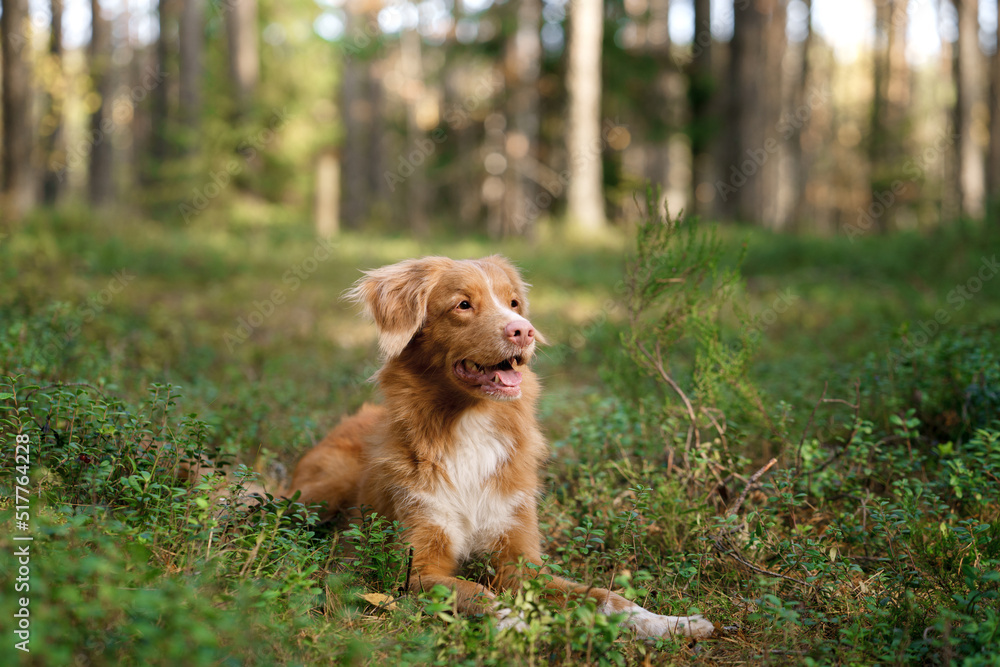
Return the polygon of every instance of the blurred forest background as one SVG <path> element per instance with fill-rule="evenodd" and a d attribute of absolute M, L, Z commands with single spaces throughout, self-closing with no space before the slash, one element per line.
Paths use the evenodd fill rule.
<path fill-rule="evenodd" d="M 90 0 L 0 0 L 2 127 L 0 150 L 0 619 L 18 619 L 30 593 L 31 654 L 0 642 L 0 665 L 304 665 L 949 664 L 1000 665 L 1000 261 L 1000 62 L 996 0 Z M 366 269 L 425 254 L 466 257 L 507 254 L 531 283 L 532 321 L 549 341 L 533 366 L 546 387 L 537 411 L 552 448 L 538 515 L 552 566 L 577 580 L 618 587 L 656 613 L 700 613 L 730 629 L 726 638 L 697 644 L 633 641 L 593 607 L 519 596 L 511 602 L 532 621 L 528 634 L 500 633 L 489 616 L 452 615 L 450 592 L 398 596 L 409 576 L 402 528 L 372 517 L 341 532 L 317 524 L 287 502 L 219 511 L 218 493 L 256 474 L 277 489 L 303 451 L 375 393 L 376 333 L 340 295 Z M 204 457 L 231 465 L 232 477 L 178 480 L 175 464 Z M 30 592 L 20 589 L 24 565 L 19 532 L 32 534 Z"/>
<path fill-rule="evenodd" d="M 997 2 L 956 0 L 575 0 L 424 0 L 420 2 L 365 0 L 3 0 L 2 5 L 2 220 L 10 227 L 35 207 L 57 205 L 123 206 L 177 224 L 313 222 L 324 236 L 346 229 L 424 233 L 439 229 L 530 236 L 541 221 L 564 218 L 586 232 L 636 217 L 634 193 L 645 181 L 661 184 L 668 209 L 784 230 L 849 235 L 933 227 L 963 217 L 982 219 L 1000 190 L 1000 58 L 997 51 Z"/>

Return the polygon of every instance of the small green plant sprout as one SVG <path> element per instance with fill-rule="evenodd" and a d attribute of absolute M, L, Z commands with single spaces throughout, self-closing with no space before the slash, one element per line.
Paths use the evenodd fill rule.
<path fill-rule="evenodd" d="M 695 456 L 713 459 L 718 456 L 703 451 L 703 430 L 713 433 L 718 445 L 726 445 L 725 417 L 719 410 L 721 396 L 731 389 L 749 399 L 766 414 L 757 391 L 745 378 L 753 346 L 746 337 L 733 344 L 724 343 L 720 314 L 742 284 L 739 267 L 743 254 L 728 267 L 723 266 L 724 247 L 714 227 L 704 228 L 696 218 L 661 214 L 656 191 L 648 187 L 646 199 L 646 218 L 637 226 L 635 250 L 626 261 L 625 294 L 628 316 L 628 330 L 622 335 L 625 347 L 636 363 L 665 385 L 680 402 L 680 408 L 688 423 L 687 434 L 680 457 L 685 470 L 693 469 Z M 671 360 L 694 356 L 694 364 L 686 370 L 692 380 L 686 389 L 681 379 L 685 371 Z M 666 457 L 672 465 L 674 458 L 673 446 L 667 445 Z M 667 408 L 665 417 L 674 414 L 674 409 Z"/>

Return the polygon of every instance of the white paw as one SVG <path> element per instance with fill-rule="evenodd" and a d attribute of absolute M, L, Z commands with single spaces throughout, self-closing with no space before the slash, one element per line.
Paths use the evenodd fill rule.
<path fill-rule="evenodd" d="M 518 632 L 525 633 L 529 627 L 522 614 L 509 608 L 502 608 L 497 613 L 498 621 L 497 626 L 500 631 L 504 631 L 511 628 Z"/>
<path fill-rule="evenodd" d="M 711 637 L 715 631 L 715 625 L 700 615 L 685 617 L 661 617 L 668 619 L 674 619 L 671 634 L 682 634 L 697 639 L 705 639 Z"/>
<path fill-rule="evenodd" d="M 633 628 L 639 638 L 652 638 L 670 636 L 686 636 L 697 639 L 704 639 L 712 636 L 715 630 L 714 624 L 699 615 L 691 616 L 667 616 L 655 614 L 636 605 L 629 618 L 624 621 L 623 625 Z"/>

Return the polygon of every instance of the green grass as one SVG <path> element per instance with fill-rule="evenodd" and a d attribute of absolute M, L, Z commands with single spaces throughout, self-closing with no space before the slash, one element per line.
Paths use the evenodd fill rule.
<path fill-rule="evenodd" d="M 746 241 L 745 282 L 716 321 L 724 343 L 734 343 L 748 314 L 758 336 L 748 375 L 763 398 L 771 430 L 732 392 L 720 393 L 727 439 L 691 453 L 687 469 L 668 468 L 665 451 L 682 449 L 688 425 L 671 393 L 635 364 L 620 340 L 626 323 L 624 268 L 628 240 L 611 235 L 588 244 L 545 229 L 535 242 L 458 238 L 413 239 L 344 234 L 312 268 L 317 242 L 303 229 L 202 224 L 182 229 L 76 211 L 43 212 L 0 244 L 0 427 L 5 445 L 0 522 L 14 526 L 14 435 L 27 433 L 32 444 L 32 654 L 16 656 L 25 664 L 103 663 L 144 664 L 386 664 L 614 664 L 682 662 L 922 663 L 997 664 L 1000 446 L 995 418 L 1000 411 L 1000 278 L 989 279 L 957 309 L 948 294 L 975 278 L 996 236 L 961 227 L 926 238 L 905 235 L 857 240 L 786 237 L 738 228 L 720 230 L 726 266 Z M 141 448 L 144 436 L 170 440 L 178 457 L 207 452 L 267 476 L 279 476 L 344 413 L 373 397 L 374 332 L 340 296 L 363 269 L 422 254 L 477 256 L 493 252 L 508 254 L 532 282 L 532 319 L 551 342 L 536 364 L 546 388 L 540 415 L 553 446 L 540 518 L 552 563 L 573 578 L 619 586 L 660 614 L 698 611 L 736 631 L 691 650 L 681 642 L 635 643 L 589 607 L 560 609 L 528 590 L 515 602 L 533 615 L 528 636 L 500 636 L 489 619 L 454 615 L 447 592 L 402 597 L 393 611 L 374 608 L 359 593 L 398 594 L 407 567 L 395 528 L 376 521 L 339 533 L 296 517 L 288 506 L 219 512 L 212 499 L 223 479 L 185 486 L 169 474 L 173 462 Z M 0 533 L 0 616 L 13 619 L 16 530 Z M 780 462 L 749 495 L 734 530 L 725 510 L 769 453 Z M 684 387 L 691 387 L 698 343 L 685 337 L 670 361 Z M 256 311 L 266 315 L 243 342 L 237 326 Z M 949 319 L 924 340 L 919 334 L 942 309 Z M 0 662 L 14 664 L 12 639 L 0 645 Z M 861 406 L 816 402 L 825 395 Z"/>

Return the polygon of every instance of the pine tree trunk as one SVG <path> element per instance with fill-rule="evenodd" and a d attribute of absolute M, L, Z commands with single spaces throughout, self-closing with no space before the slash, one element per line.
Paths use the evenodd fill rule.
<path fill-rule="evenodd" d="M 781 163 L 785 148 L 782 144 L 778 126 L 784 106 L 784 90 L 783 61 L 787 47 L 786 23 L 787 19 L 787 0 L 777 0 L 772 3 L 773 10 L 764 27 L 763 71 L 764 77 L 763 88 L 766 93 L 761 99 L 762 104 L 757 120 L 756 136 L 763 137 L 763 143 L 758 143 L 769 155 L 760 169 L 760 180 L 755 207 L 758 212 L 756 218 L 767 228 L 780 229 L 783 221 L 779 217 L 779 203 L 782 189 L 788 185 L 782 179 Z M 777 142 L 777 152 L 769 151 L 772 138 Z"/>
<path fill-rule="evenodd" d="M 114 86 L 111 59 L 112 46 L 111 37 L 111 23 L 102 16 L 99 0 L 91 0 L 92 16 L 92 35 L 88 51 L 88 64 L 95 91 L 100 96 L 100 103 L 90 116 L 91 144 L 88 179 L 88 197 L 92 205 L 98 206 L 110 203 L 115 195 L 113 165 L 113 140 L 112 97 Z"/>
<path fill-rule="evenodd" d="M 604 17 L 602 0 L 578 0 L 570 5 L 570 29 L 567 79 L 568 103 L 567 151 L 569 158 L 569 178 L 567 198 L 569 223 L 581 231 L 589 234 L 599 230 L 605 226 L 605 202 L 603 194 L 603 170 L 600 132 L 601 128 L 601 59 Z"/>
<path fill-rule="evenodd" d="M 32 126 L 32 98 L 30 60 L 30 27 L 28 23 L 28 0 L 6 0 L 3 4 L 3 12 L 0 18 L 0 40 L 2 44 L 2 111 L 3 115 L 2 204 L 0 211 L 5 219 L 16 222 L 35 204 L 37 196 L 32 157 L 33 140 L 35 135 Z"/>
<path fill-rule="evenodd" d="M 535 172 L 539 127 L 539 97 L 537 88 L 541 56 L 540 26 L 541 20 L 541 0 L 521 0 L 517 10 L 517 28 L 507 44 L 506 60 L 509 124 L 505 146 L 507 165 L 505 176 L 505 197 L 502 230 L 503 235 L 530 235 L 540 206 L 535 203 L 537 188 L 530 175 Z"/>
<path fill-rule="evenodd" d="M 343 130 L 343 140 L 340 148 L 341 162 L 341 221 L 346 229 L 359 229 L 368 218 L 377 190 L 376 179 L 385 180 L 385 174 L 376 166 L 384 152 L 382 136 L 375 136 L 372 127 L 374 121 L 369 102 L 372 91 L 371 65 L 365 58 L 371 40 L 377 39 L 366 35 L 366 28 L 377 25 L 374 15 L 364 13 L 363 1 L 351 0 L 345 5 L 346 22 L 345 31 L 352 48 L 344 55 L 338 102 Z M 386 186 L 393 194 L 396 189 L 396 183 Z"/>
<path fill-rule="evenodd" d="M 787 118 L 790 135 L 788 142 L 788 177 L 790 190 L 790 203 L 786 212 L 787 218 L 782 226 L 798 229 L 804 228 L 804 222 L 807 215 L 806 194 L 811 163 L 803 144 L 803 136 L 808 127 L 812 114 L 816 111 L 809 87 L 811 75 L 810 51 L 812 44 L 812 0 L 806 0 L 807 20 L 807 31 L 804 39 L 800 45 L 799 69 L 792 98 L 792 108 Z"/>
<path fill-rule="evenodd" d="M 170 138 L 171 108 L 170 81 L 164 81 L 151 90 L 150 121 L 149 173 L 145 176 L 148 182 L 154 182 L 161 178 L 161 168 L 171 153 Z M 178 20 L 176 0 L 158 0 L 158 14 L 159 32 L 156 45 L 156 66 L 159 72 L 174 72 L 175 52 L 172 36 Z"/>
<path fill-rule="evenodd" d="M 649 0 L 649 15 L 645 29 L 645 42 L 651 49 L 669 56 L 671 49 L 671 43 L 669 29 L 670 0 Z M 700 10 L 697 6 L 699 2 L 707 6 L 711 0 L 695 0 L 695 14 Z M 696 15 L 695 23 L 698 20 Z"/>
<path fill-rule="evenodd" d="M 257 0 L 228 0 L 223 4 L 226 9 L 225 20 L 228 43 L 228 53 L 231 78 L 237 101 L 237 115 L 244 113 L 252 102 L 259 79 L 258 11 Z"/>
<path fill-rule="evenodd" d="M 691 109 L 692 189 L 689 200 L 693 205 L 693 210 L 698 216 L 709 217 L 713 215 L 715 195 L 713 187 L 714 180 L 713 139 L 716 122 L 713 116 L 713 102 L 717 86 L 712 65 L 711 0 L 694 0 L 694 36 L 692 44 L 692 59 L 688 71 L 688 97 Z"/>
<path fill-rule="evenodd" d="M 870 188 L 872 199 L 883 189 L 887 180 L 885 173 L 889 168 L 885 164 L 886 148 L 891 142 L 888 135 L 892 132 L 888 125 L 887 101 L 890 55 L 890 44 L 892 7 L 890 2 L 875 2 L 875 41 L 873 49 L 872 100 L 870 112 L 870 126 L 867 149 Z M 883 233 L 889 228 L 889 218 L 893 212 L 875 208 L 883 212 L 873 218 L 873 227 L 870 231 Z"/>
<path fill-rule="evenodd" d="M 403 157 L 409 161 L 411 173 L 405 182 L 405 193 L 404 224 L 408 224 L 412 233 L 417 236 L 426 236 L 429 231 L 428 209 L 429 203 L 429 184 L 426 172 L 428 166 L 424 160 L 411 159 L 411 156 L 426 156 L 427 152 L 422 148 L 429 140 L 419 121 L 418 115 L 422 97 L 426 94 L 424 89 L 421 36 L 416 30 L 405 30 L 400 39 L 401 59 L 408 88 L 413 91 L 406 104 L 406 137 Z"/>
<path fill-rule="evenodd" d="M 777 195 L 779 183 L 780 144 L 777 130 L 782 107 L 782 59 L 785 49 L 786 0 L 775 0 L 769 3 L 757 3 L 735 13 L 734 32 L 730 48 L 730 99 L 728 113 L 728 123 L 732 133 L 730 159 L 725 172 L 719 174 L 721 183 L 717 188 L 731 218 L 772 227 L 777 225 Z"/>
<path fill-rule="evenodd" d="M 203 73 L 203 57 L 205 38 L 205 0 L 185 0 L 180 18 L 179 52 L 180 68 L 179 97 L 181 121 L 189 128 L 198 130 L 201 112 L 201 85 Z M 197 137 L 191 137 L 188 142 L 195 148 L 198 144 Z"/>
<path fill-rule="evenodd" d="M 47 96 L 47 122 L 51 125 L 43 135 L 42 144 L 45 163 L 45 169 L 43 183 L 43 200 L 48 204 L 55 204 L 61 195 L 66 174 L 66 155 L 63 108 L 64 102 L 63 84 L 64 80 L 62 30 L 63 4 L 62 0 L 50 0 L 51 18 L 49 49 L 51 65 L 55 70 L 55 84 L 50 84 Z"/>
<path fill-rule="evenodd" d="M 888 78 L 886 95 L 888 122 L 895 129 L 896 139 L 889 148 L 894 158 L 899 159 L 905 152 L 903 144 L 903 134 L 911 97 L 910 67 L 906 57 L 909 8 L 909 0 L 890 0 L 891 10 L 891 30 L 889 34 L 888 65 Z"/>
<path fill-rule="evenodd" d="M 395 166 L 387 163 L 386 137 L 391 133 L 387 130 L 386 118 L 387 110 L 383 77 L 377 74 L 378 62 L 369 61 L 364 63 L 363 75 L 365 82 L 366 106 L 368 117 L 365 121 L 367 130 L 367 145 L 364 165 L 367 165 L 367 192 L 375 206 L 368 205 L 371 214 L 387 219 L 391 218 L 391 194 L 386 177 L 387 171 Z M 371 24 L 377 24 L 377 14 L 370 14 Z"/>
<path fill-rule="evenodd" d="M 900 164 L 904 153 L 905 129 L 904 125 L 909 104 L 909 68 L 905 58 L 908 0 L 889 0 L 876 5 L 875 27 L 876 31 L 873 76 L 873 91 L 868 148 L 871 194 L 880 200 L 873 210 L 882 210 L 881 214 L 872 217 L 875 231 L 885 232 L 893 228 L 897 207 L 881 205 L 890 193 L 894 202 L 897 194 L 891 190 L 899 176 Z"/>
<path fill-rule="evenodd" d="M 988 172 L 989 180 L 988 197 L 995 212 L 1000 208 L 1000 17 L 998 15 L 996 41 L 997 47 L 994 52 L 991 65 L 990 104 L 990 135 Z M 992 224 L 996 224 L 998 216 L 994 212 Z M 1000 13 L 1000 5 L 997 12 Z"/>
<path fill-rule="evenodd" d="M 317 236 L 321 238 L 333 238 L 339 231 L 340 189 L 341 169 L 340 158 L 336 150 L 330 149 L 321 151 L 317 159 L 316 172 L 314 215 Z"/>
<path fill-rule="evenodd" d="M 339 98 L 343 128 L 343 161 L 346 168 L 342 170 L 343 180 L 343 201 L 342 214 L 345 227 L 358 230 L 367 214 L 368 206 L 367 152 L 365 142 L 365 123 L 359 108 L 363 100 L 362 86 L 364 82 L 362 78 L 363 69 L 360 63 L 352 61 L 344 63 Z"/>
<path fill-rule="evenodd" d="M 983 79 L 982 57 L 978 40 L 978 2 L 974 0 L 953 0 L 958 14 L 958 40 L 954 59 L 956 91 L 956 102 L 954 110 L 955 133 L 958 137 L 957 146 L 957 183 L 962 215 L 980 219 L 984 213 L 985 181 L 985 167 L 982 152 L 976 142 L 973 133 L 974 115 L 976 107 L 982 103 L 980 83 Z"/>

